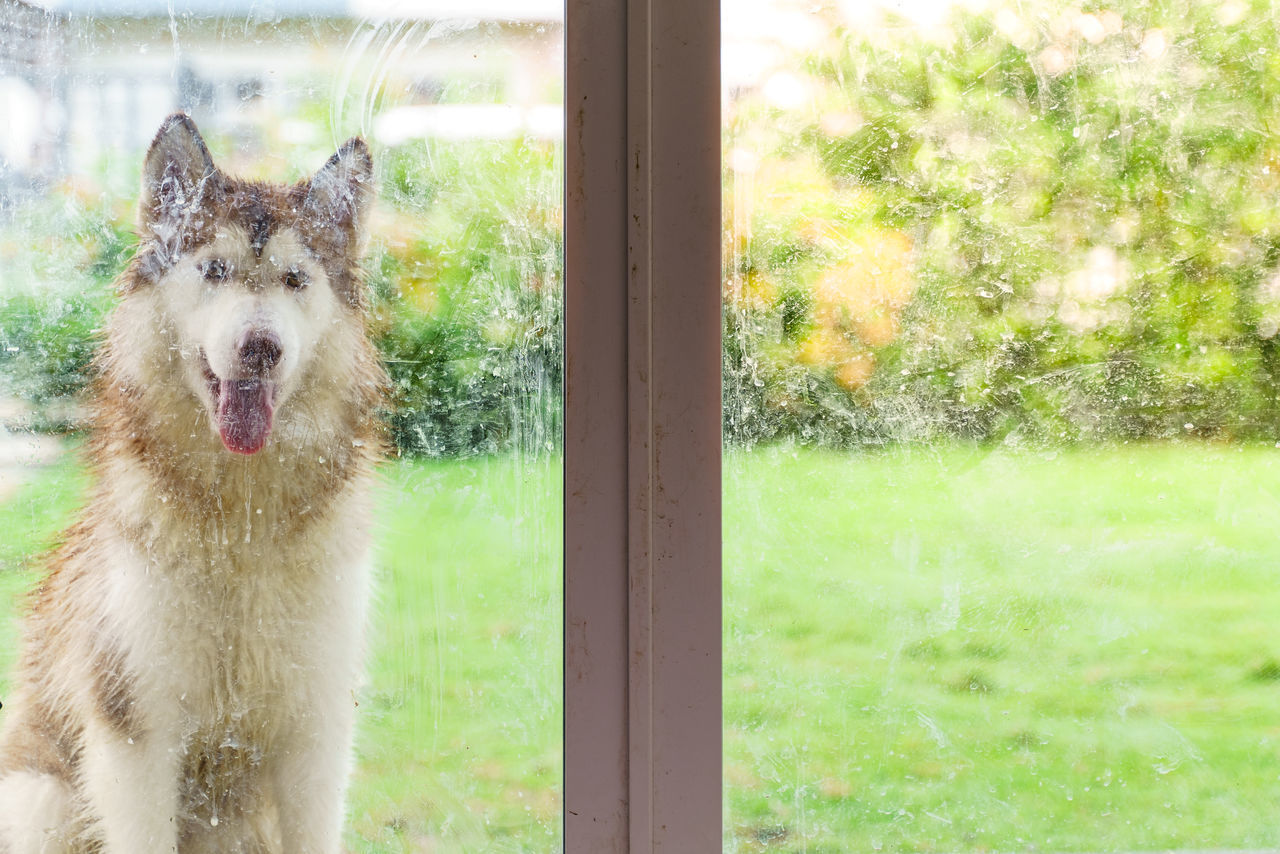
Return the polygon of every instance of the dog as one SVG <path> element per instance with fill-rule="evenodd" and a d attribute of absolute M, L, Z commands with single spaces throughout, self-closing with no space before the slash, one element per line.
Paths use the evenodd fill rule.
<path fill-rule="evenodd" d="M 367 310 L 359 264 L 373 195 L 372 159 L 363 140 L 347 141 L 311 178 L 290 186 L 239 180 L 218 169 L 192 119 L 177 113 L 164 122 L 144 159 L 138 249 L 117 283 L 119 297 L 97 357 L 92 429 L 86 452 L 94 478 L 86 507 L 64 535 L 27 607 L 13 692 L 0 711 L 0 846 L 2 854 L 337 853 L 340 845 L 370 574 L 371 487 L 386 444 L 379 417 L 388 382 L 367 333 Z"/>

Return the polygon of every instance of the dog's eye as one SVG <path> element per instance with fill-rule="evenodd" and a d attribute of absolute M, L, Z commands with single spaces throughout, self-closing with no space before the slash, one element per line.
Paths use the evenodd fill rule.
<path fill-rule="evenodd" d="M 296 268 L 291 268 L 283 274 L 282 279 L 283 284 L 288 288 L 296 291 L 305 288 L 307 284 L 307 277 L 304 272 Z"/>
<path fill-rule="evenodd" d="M 215 258 L 202 262 L 199 268 L 204 280 L 212 282 L 223 282 L 229 275 L 229 265 L 224 260 Z"/>

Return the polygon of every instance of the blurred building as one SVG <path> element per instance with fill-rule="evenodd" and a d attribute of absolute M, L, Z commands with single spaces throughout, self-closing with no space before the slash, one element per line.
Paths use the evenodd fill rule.
<path fill-rule="evenodd" d="M 56 165 L 65 159 L 65 138 L 59 131 L 64 120 L 66 51 L 64 22 L 61 17 L 19 0 L 0 0 L 0 214 L 21 199 L 38 191 L 38 187 L 56 171 Z"/>
<path fill-rule="evenodd" d="M 229 136 L 244 160 L 281 146 L 322 148 L 357 132 L 390 146 L 418 137 L 556 136 L 560 134 L 561 3 L 540 0 L 310 0 L 42 0 L 38 3 L 0 0 L 0 197 L 0 209 L 68 175 L 100 175 L 137 168 L 138 156 L 165 115 L 177 109 L 191 113 L 206 133 Z"/>

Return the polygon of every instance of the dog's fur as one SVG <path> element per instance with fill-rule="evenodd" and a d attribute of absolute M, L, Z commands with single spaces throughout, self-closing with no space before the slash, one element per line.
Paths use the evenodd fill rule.
<path fill-rule="evenodd" d="M 0 854 L 109 854 L 275 852 L 334 854 L 339 848 L 368 582 L 369 494 L 374 465 L 383 448 L 377 417 L 386 378 L 368 340 L 358 264 L 372 192 L 371 160 L 363 141 L 351 139 L 309 180 L 290 187 L 237 180 L 219 171 L 190 118 L 175 114 L 161 128 L 145 160 L 138 252 L 119 282 L 120 297 L 99 356 L 94 429 L 88 452 L 96 481 L 87 507 L 51 557 L 50 572 L 32 597 L 14 689 L 0 712 Z"/>

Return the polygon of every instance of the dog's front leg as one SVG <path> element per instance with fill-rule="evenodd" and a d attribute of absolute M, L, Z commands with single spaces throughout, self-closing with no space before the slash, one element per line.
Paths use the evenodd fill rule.
<path fill-rule="evenodd" d="M 323 716 L 304 721 L 281 746 L 273 764 L 273 782 L 279 813 L 283 854 L 337 854 L 340 850 L 340 840 L 344 817 L 344 800 L 348 771 L 353 714 L 341 705 Z"/>
<path fill-rule="evenodd" d="M 83 760 L 83 787 L 91 810 L 98 822 L 104 854 L 168 854 L 177 850 L 178 829 L 177 825 L 179 749 L 176 743 L 159 735 L 127 730 L 108 722 L 94 721 L 86 727 Z"/>

